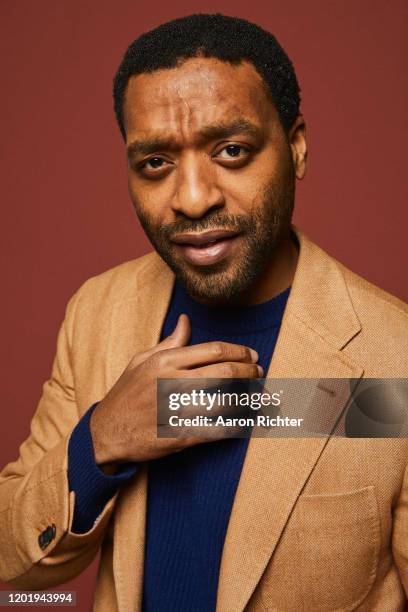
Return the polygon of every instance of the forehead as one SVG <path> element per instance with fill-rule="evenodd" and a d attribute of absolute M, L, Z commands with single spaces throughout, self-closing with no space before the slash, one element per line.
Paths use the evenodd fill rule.
<path fill-rule="evenodd" d="M 191 58 L 175 68 L 159 70 L 134 76 L 129 79 L 124 102 L 124 116 L 127 139 L 136 133 L 140 135 L 155 132 L 159 133 L 173 129 L 180 134 L 199 130 L 200 126 L 233 120 L 237 117 L 243 117 L 265 128 L 269 122 L 278 120 L 277 113 L 266 90 L 264 82 L 252 64 L 248 62 L 232 65 L 214 58 Z"/>

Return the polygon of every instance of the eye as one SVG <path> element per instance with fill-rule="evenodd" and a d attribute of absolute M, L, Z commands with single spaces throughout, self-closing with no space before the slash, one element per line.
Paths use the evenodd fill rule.
<path fill-rule="evenodd" d="M 141 167 L 144 169 L 148 169 L 148 170 L 152 169 L 155 170 L 161 168 L 162 168 L 165 163 L 165 159 L 158 157 L 154 157 L 147 160 L 143 163 Z"/>
<path fill-rule="evenodd" d="M 140 163 L 138 166 L 138 170 L 145 178 L 152 179 L 158 179 L 166 176 L 172 165 L 172 163 L 168 161 L 164 158 L 159 156 L 153 156 Z"/>
<path fill-rule="evenodd" d="M 226 153 L 228 157 L 232 157 L 234 158 L 239 156 L 242 150 L 244 150 L 245 149 L 241 146 L 237 145 L 229 145 L 223 149 L 220 153 L 221 158 L 222 157 L 221 153 Z"/>
<path fill-rule="evenodd" d="M 244 162 L 248 160 L 250 152 L 249 148 L 241 145 L 235 144 L 230 144 L 224 147 L 214 156 L 219 160 L 223 162 L 227 162 L 229 166 L 236 167 L 243 164 Z"/>

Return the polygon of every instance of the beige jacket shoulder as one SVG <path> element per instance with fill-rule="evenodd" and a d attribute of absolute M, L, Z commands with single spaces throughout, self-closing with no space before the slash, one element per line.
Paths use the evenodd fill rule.
<path fill-rule="evenodd" d="M 234 504 L 223 551 L 216 612 L 326 610 L 403 611 L 408 591 L 408 444 L 406 439 L 350 439 L 330 436 L 300 439 L 251 439 Z M 83 571 L 102 544 L 101 564 L 95 599 L 95 609 L 125 612 L 141 608 L 147 475 L 145 468 L 110 501 L 90 532 L 80 535 L 70 532 L 75 500 L 74 492 L 69 493 L 67 477 L 67 444 L 71 431 L 88 407 L 105 396 L 133 355 L 157 343 L 171 294 L 174 276 L 155 252 L 132 262 L 128 262 L 87 281 L 69 302 L 61 329 L 51 377 L 44 385 L 42 397 L 31 424 L 31 435 L 21 446 L 19 459 L 5 467 L 0 476 L 0 578 L 19 588 L 45 588 L 66 581 Z M 350 272 L 295 229 L 300 243 L 299 261 L 268 377 L 342 378 L 407 377 L 408 309 L 405 304 Z M 54 523 L 57 535 L 43 551 L 39 545 L 38 535 Z M 334 424 L 344 408 L 344 399 L 330 404 Z M 320 390 L 322 410 L 329 406 L 329 398 Z"/>

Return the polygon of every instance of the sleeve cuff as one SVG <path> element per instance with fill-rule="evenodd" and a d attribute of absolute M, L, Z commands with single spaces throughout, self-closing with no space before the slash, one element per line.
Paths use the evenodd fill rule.
<path fill-rule="evenodd" d="M 121 464 L 115 474 L 111 475 L 105 474 L 96 463 L 94 453 L 92 438 L 90 428 L 90 418 L 98 402 L 91 406 L 78 423 L 71 434 L 68 447 L 68 477 L 70 490 L 75 491 L 75 511 L 71 530 L 76 533 L 85 533 L 91 529 L 108 501 L 114 496 L 120 485 L 134 476 L 138 470 L 138 465 L 134 463 Z"/>

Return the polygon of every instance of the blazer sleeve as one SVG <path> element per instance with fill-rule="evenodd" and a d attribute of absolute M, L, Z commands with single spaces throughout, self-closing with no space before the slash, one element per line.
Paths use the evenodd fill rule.
<path fill-rule="evenodd" d="M 27 440 L 21 445 L 19 458 L 6 466 L 0 475 L 0 579 L 18 588 L 43 589 L 64 582 L 76 576 L 91 562 L 98 550 L 114 506 L 116 494 L 107 504 L 91 529 L 87 533 L 76 534 L 71 531 L 75 502 L 75 493 L 69 490 L 68 473 L 68 444 L 71 432 L 79 419 L 75 396 L 75 388 L 71 358 L 72 333 L 77 294 L 68 303 L 65 319 L 59 331 L 56 354 L 50 379 L 44 384 L 42 396 L 31 423 L 31 431 Z"/>
<path fill-rule="evenodd" d="M 405 591 L 405 595 L 408 601 L 408 465 L 407 465 L 400 495 L 397 505 L 394 511 L 393 524 L 393 538 L 392 543 L 394 559 L 397 565 L 402 583 Z"/>

